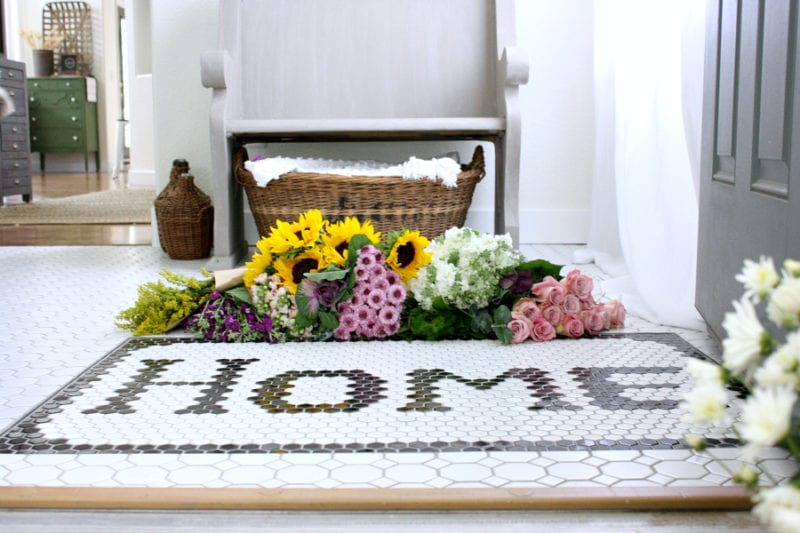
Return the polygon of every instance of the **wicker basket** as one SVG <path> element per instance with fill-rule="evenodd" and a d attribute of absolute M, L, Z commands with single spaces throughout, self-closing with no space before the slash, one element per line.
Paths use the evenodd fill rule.
<path fill-rule="evenodd" d="M 434 238 L 454 226 L 463 226 L 475 187 L 485 174 L 482 147 L 477 146 L 470 163 L 463 166 L 457 178 L 458 187 L 447 187 L 428 179 L 411 180 L 388 176 L 347 176 L 312 173 L 288 173 L 262 187 L 258 186 L 252 174 L 243 167 L 248 158 L 245 148 L 240 146 L 234 153 L 234 175 L 244 188 L 260 235 L 267 236 L 278 219 L 289 221 L 296 220 L 300 214 L 310 209 L 319 209 L 325 218 L 333 222 L 349 216 L 371 220 L 377 231 L 386 232 L 407 228 L 420 231 L 425 237 Z"/>
<path fill-rule="evenodd" d="M 208 257 L 212 246 L 214 210 L 208 195 L 195 186 L 193 175 L 183 174 L 175 179 L 155 201 L 155 207 L 160 240 L 163 248 L 172 259 L 197 259 Z"/>

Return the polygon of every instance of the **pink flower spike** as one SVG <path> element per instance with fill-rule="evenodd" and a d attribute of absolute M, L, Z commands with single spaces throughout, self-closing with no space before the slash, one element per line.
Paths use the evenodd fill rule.
<path fill-rule="evenodd" d="M 390 284 L 387 278 L 385 276 L 373 282 L 373 288 L 379 289 L 384 291 L 385 292 L 389 290 Z"/>
<path fill-rule="evenodd" d="M 381 309 L 378 313 L 378 318 L 379 322 L 385 326 L 395 323 L 399 322 L 400 315 L 399 311 L 394 307 L 390 306 L 386 306 Z"/>
<path fill-rule="evenodd" d="M 390 304 L 395 305 L 401 305 L 405 300 L 407 296 L 407 292 L 402 284 L 394 284 L 390 286 L 390 287 L 386 294 L 387 294 L 387 300 Z"/>
<path fill-rule="evenodd" d="M 357 265 L 367 270 L 369 270 L 376 264 L 375 259 L 373 254 L 365 253 L 366 247 L 362 249 L 362 250 L 357 260 Z"/>
<path fill-rule="evenodd" d="M 361 265 L 357 265 L 354 270 L 356 279 L 358 281 L 367 281 L 369 278 L 369 269 Z"/>
<path fill-rule="evenodd" d="M 385 292 L 377 288 L 373 288 L 367 298 L 367 303 L 374 309 L 378 310 L 382 308 L 385 304 L 387 299 Z"/>
<path fill-rule="evenodd" d="M 392 285 L 401 284 L 401 280 L 399 276 L 395 271 L 389 270 L 386 274 L 386 278 L 390 285 Z"/>
<path fill-rule="evenodd" d="M 371 268 L 370 273 L 370 281 L 375 282 L 381 279 L 385 279 L 386 268 L 381 264 L 377 264 Z"/>

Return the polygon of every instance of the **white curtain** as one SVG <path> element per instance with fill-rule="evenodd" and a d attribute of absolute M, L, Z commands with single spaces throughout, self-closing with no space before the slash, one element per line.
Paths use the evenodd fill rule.
<path fill-rule="evenodd" d="M 595 170 L 592 193 L 592 221 L 588 246 L 597 264 L 612 276 L 602 287 L 607 296 L 620 298 L 631 313 L 658 324 L 703 329 L 704 325 L 694 306 L 698 209 L 698 193 L 704 45 L 704 3 L 697 0 L 596 0 L 594 4 L 595 86 Z"/>

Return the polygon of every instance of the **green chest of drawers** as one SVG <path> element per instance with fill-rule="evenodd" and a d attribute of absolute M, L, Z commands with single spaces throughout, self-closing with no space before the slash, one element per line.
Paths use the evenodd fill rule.
<path fill-rule="evenodd" d="M 28 78 L 28 87 L 31 151 L 40 153 L 41 170 L 45 170 L 45 153 L 83 152 L 86 172 L 88 169 L 88 154 L 94 151 L 96 169 L 99 169 L 97 110 L 95 80 L 91 78 L 77 77 L 66 77 L 62 78 Z"/>

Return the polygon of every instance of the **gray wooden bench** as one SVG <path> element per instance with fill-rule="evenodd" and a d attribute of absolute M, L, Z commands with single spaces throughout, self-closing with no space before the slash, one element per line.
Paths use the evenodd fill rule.
<path fill-rule="evenodd" d="M 248 250 L 244 239 L 243 192 L 232 176 L 232 153 L 236 144 L 294 142 L 445 140 L 489 141 L 495 145 L 495 232 L 509 232 L 516 243 L 518 238 L 518 196 L 520 137 L 519 85 L 528 82 L 527 54 L 515 45 L 514 0 L 220 0 L 218 50 L 204 52 L 201 62 L 202 84 L 213 90 L 210 118 L 210 135 L 215 215 L 213 256 L 207 268 L 216 269 L 234 267 Z"/>

